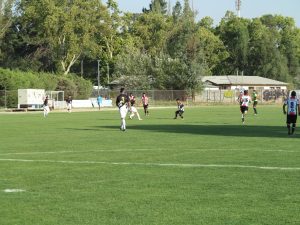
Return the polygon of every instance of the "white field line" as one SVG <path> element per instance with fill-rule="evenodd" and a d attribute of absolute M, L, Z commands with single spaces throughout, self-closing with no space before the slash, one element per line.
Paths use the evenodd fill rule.
<path fill-rule="evenodd" d="M 233 168 L 250 169 L 271 170 L 277 170 L 296 171 L 300 170 L 300 167 L 276 167 L 262 166 L 240 165 L 233 165 L 211 164 L 191 164 L 169 163 L 146 163 L 124 162 L 114 162 L 92 161 L 76 161 L 54 160 L 41 160 L 19 159 L 0 159 L 0 161 L 18 162 L 33 163 L 50 163 L 71 164 L 95 164 L 116 165 L 141 166 L 162 167 L 171 167 L 192 168 Z"/>
<path fill-rule="evenodd" d="M 34 155 L 53 154 L 60 154 L 71 153 L 69 154 L 75 153 L 79 153 L 108 152 L 142 152 L 149 151 L 147 152 L 156 151 L 174 151 L 174 149 L 161 149 L 157 148 L 159 149 L 110 149 L 96 150 L 76 151 L 61 151 L 41 152 L 18 152 L 4 153 L 0 153 L 0 156 L 11 155 Z M 264 152 L 272 152 L 293 153 L 300 153 L 300 151 L 287 150 L 279 149 L 260 150 L 258 149 L 185 149 L 180 153 L 185 153 L 185 151 L 189 151 L 195 153 L 199 152 L 218 151 L 239 151 L 243 152 L 247 151 Z"/>

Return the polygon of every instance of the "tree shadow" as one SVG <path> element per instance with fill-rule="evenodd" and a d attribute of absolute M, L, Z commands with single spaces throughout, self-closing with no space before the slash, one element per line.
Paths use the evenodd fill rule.
<path fill-rule="evenodd" d="M 261 126 L 263 125 L 258 126 L 250 125 L 230 125 L 224 124 L 220 125 L 202 124 L 180 124 L 164 125 L 166 124 L 159 125 L 155 125 L 141 124 L 139 125 L 128 125 L 127 128 L 129 130 L 140 130 L 152 132 L 173 133 L 181 134 L 202 135 L 222 136 L 243 137 L 258 137 L 281 138 L 285 138 L 289 137 L 287 134 L 287 129 L 283 126 Z M 119 126 L 101 126 L 101 128 L 119 129 Z M 293 138 L 298 136 L 297 134 L 292 136 Z"/>

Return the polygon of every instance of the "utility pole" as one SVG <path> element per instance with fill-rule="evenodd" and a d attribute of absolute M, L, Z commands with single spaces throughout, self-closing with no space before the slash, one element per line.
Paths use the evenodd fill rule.
<path fill-rule="evenodd" d="M 107 83 L 109 86 L 110 80 L 110 73 L 109 75 L 110 71 L 109 64 L 107 61 Z"/>
<path fill-rule="evenodd" d="M 236 0 L 235 3 L 236 8 L 237 12 L 237 15 L 240 19 L 241 15 L 241 3 L 242 5 L 241 0 Z"/>
<path fill-rule="evenodd" d="M 98 64 L 98 65 L 97 69 L 98 67 L 97 72 L 97 77 L 98 89 L 97 87 L 98 92 L 98 96 L 100 96 L 100 89 L 99 91 L 100 85 L 100 60 L 97 60 Z"/>
<path fill-rule="evenodd" d="M 169 0 L 168 5 L 168 15 L 171 16 L 171 0 Z"/>

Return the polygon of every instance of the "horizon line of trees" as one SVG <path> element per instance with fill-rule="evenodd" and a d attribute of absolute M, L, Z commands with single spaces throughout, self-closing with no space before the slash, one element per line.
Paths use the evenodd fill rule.
<path fill-rule="evenodd" d="M 100 62 L 101 84 L 106 86 L 113 80 L 118 80 L 119 84 L 131 89 L 174 89 L 197 90 L 201 87 L 201 75 L 232 75 L 241 70 L 246 75 L 253 75 L 265 77 L 291 83 L 296 87 L 300 87 L 300 30 L 296 25 L 293 18 L 276 15 L 265 15 L 259 18 L 247 19 L 238 17 L 232 12 L 228 11 L 218 25 L 214 26 L 212 18 L 206 17 L 196 22 L 196 13 L 191 8 L 188 0 L 178 1 L 170 12 L 166 0 L 152 0 L 148 8 L 141 9 L 141 13 L 124 13 L 120 11 L 116 0 L 108 0 L 104 3 L 99 0 L 84 1 L 80 0 L 0 0 L 0 67 L 27 71 L 55 73 L 64 76 L 69 74 L 80 75 L 96 84 L 97 78 L 97 63 Z"/>

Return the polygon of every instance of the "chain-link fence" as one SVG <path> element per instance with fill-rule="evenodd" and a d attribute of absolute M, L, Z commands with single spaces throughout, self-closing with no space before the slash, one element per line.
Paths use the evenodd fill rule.
<path fill-rule="evenodd" d="M 203 103 L 214 103 L 229 104 L 233 104 L 237 102 L 237 98 L 239 94 L 239 90 L 205 90 L 201 92 L 197 93 L 181 90 L 128 90 L 127 93 L 132 93 L 136 98 L 138 104 L 141 104 L 141 97 L 144 92 L 149 98 L 149 103 L 152 106 L 173 105 L 176 99 L 178 98 L 185 102 L 186 104 L 191 105 L 195 105 Z M 272 89 L 268 90 L 257 90 L 258 100 L 262 103 L 276 103 L 281 104 L 287 96 L 288 92 L 284 90 L 278 89 Z M 18 108 L 18 90 L 0 90 L 0 109 L 13 108 Z M 115 102 L 116 96 L 120 93 L 117 91 L 113 91 L 106 89 L 100 89 L 99 94 L 105 99 L 111 99 Z M 92 93 L 91 98 L 96 98 L 98 95 L 98 89 Z M 253 93 L 250 89 L 250 95 Z"/>

